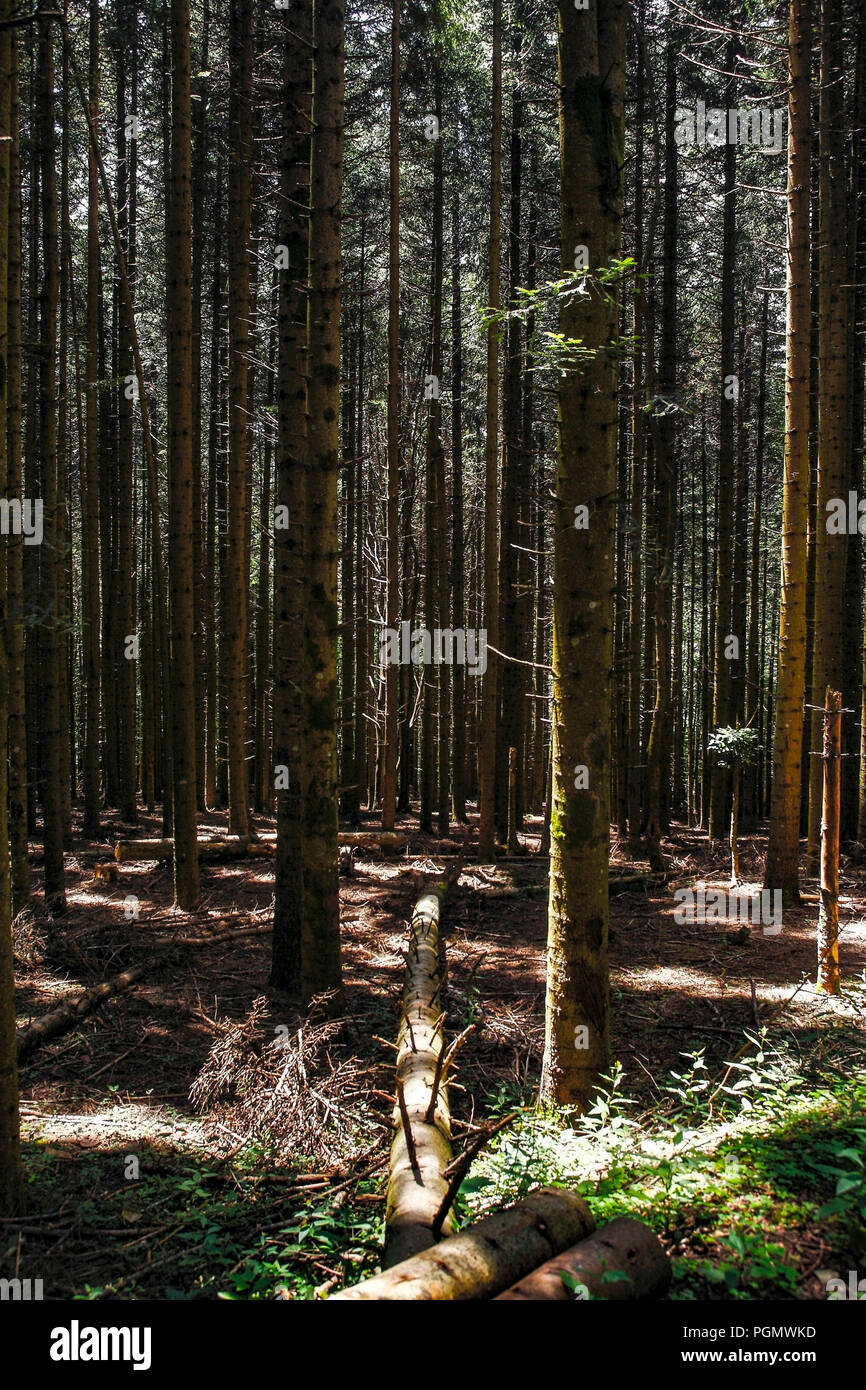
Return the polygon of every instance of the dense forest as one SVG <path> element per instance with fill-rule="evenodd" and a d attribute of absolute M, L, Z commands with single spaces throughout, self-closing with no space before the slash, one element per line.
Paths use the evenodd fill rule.
<path fill-rule="evenodd" d="M 702 0 L 351 0 L 39 0 L 32 12 L 0 0 L 0 1284 L 4 1299 L 556 1299 L 714 1302 L 859 1298 L 866 1245 L 866 638 L 862 536 L 866 530 L 866 0 Z"/>

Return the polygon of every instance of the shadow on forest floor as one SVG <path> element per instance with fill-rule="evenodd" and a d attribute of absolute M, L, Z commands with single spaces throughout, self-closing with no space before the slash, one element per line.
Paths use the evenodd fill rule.
<path fill-rule="evenodd" d="M 77 842 L 68 857 L 68 912 L 51 922 L 35 892 L 26 961 L 18 961 L 18 1012 L 20 1025 L 144 957 L 154 966 L 135 988 L 110 1000 L 69 1034 L 37 1051 L 21 1071 L 22 1113 L 32 1199 L 28 1217 L 0 1225 L 0 1274 L 44 1278 L 46 1296 L 212 1296 L 222 1288 L 264 1296 L 284 1280 L 298 1297 L 375 1266 L 381 1222 L 386 1134 L 357 1170 L 345 1165 L 325 1174 L 321 1194 L 302 1197 L 293 1183 L 304 1156 L 246 1150 L 215 1115 L 195 1116 L 188 1099 L 191 1086 L 227 1022 L 242 1020 L 262 994 L 269 1000 L 269 1027 L 299 1025 L 298 1003 L 267 987 L 273 879 L 271 862 L 258 860 L 202 865 L 202 909 L 193 915 L 173 912 L 170 866 L 124 862 L 116 882 L 100 885 L 92 872 L 121 836 L 161 834 L 157 818 L 144 817 L 135 829 L 108 820 L 100 842 Z M 759 1026 L 799 1057 L 805 1075 L 828 1060 L 853 1072 L 863 1051 L 866 959 L 866 873 L 842 872 L 842 1000 L 814 995 L 816 886 L 807 882 L 802 906 L 785 911 L 782 933 L 765 937 L 758 926 L 733 942 L 723 924 L 681 925 L 674 920 L 674 889 L 684 885 L 728 886 L 728 851 L 679 825 L 665 848 L 674 878 L 664 887 L 622 893 L 611 900 L 612 1056 L 622 1062 L 629 1096 L 648 1114 L 661 1100 L 660 1079 L 683 1067 L 683 1055 L 700 1048 L 710 1074 L 718 1073 Z M 443 912 L 448 964 L 447 1028 L 452 1037 L 471 1021 L 479 1024 L 463 1050 L 452 1106 L 458 1127 L 488 1111 L 497 1093 L 529 1095 L 539 1076 L 543 1041 L 546 863 L 536 855 L 539 825 L 530 819 L 524 858 L 487 866 L 467 865 Z M 396 1029 L 406 931 L 417 871 L 444 865 L 411 816 L 405 820 L 412 855 L 358 856 L 352 876 L 340 879 L 348 1027 L 344 1045 L 363 1065 L 370 1092 L 391 1093 L 391 1040 Z M 801 1274 L 796 1297 L 825 1295 L 803 1283 L 832 1258 L 847 1259 L 846 1235 L 806 1220 L 797 1181 L 817 1178 L 804 1152 L 790 1165 L 792 1138 L 780 1130 L 753 1152 L 755 1181 L 774 1189 L 781 1206 L 793 1194 L 785 1248 Z M 759 835 L 742 840 L 742 876 L 757 884 L 766 840 Z M 272 1227 L 281 1232 L 282 1256 L 258 1247 Z M 224 834 L 225 816 L 205 817 L 200 834 Z M 673 1223 L 670 1250 L 697 1250 Z M 626 847 L 613 843 L 614 869 L 632 868 Z M 220 936 L 215 944 L 177 945 L 178 936 Z M 288 1239 L 285 1212 L 290 1227 L 313 1223 L 314 1233 Z M 139 919 L 128 920 L 123 906 L 131 894 L 139 901 Z M 701 1213 L 694 1202 L 690 1230 L 697 1241 Z M 138 1179 L 123 1176 L 129 1157 L 138 1161 Z"/>

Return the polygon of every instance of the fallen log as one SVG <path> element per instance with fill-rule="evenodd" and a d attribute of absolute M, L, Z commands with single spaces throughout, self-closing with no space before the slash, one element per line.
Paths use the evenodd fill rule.
<path fill-rule="evenodd" d="M 442 971 L 439 921 L 446 885 L 442 882 L 424 891 L 415 903 L 410 925 L 400 1026 L 397 1038 L 395 1132 L 391 1147 L 385 1221 L 386 1227 L 383 1267 L 390 1268 L 437 1243 L 434 1223 L 450 1186 L 445 1172 L 452 1160 L 450 1120 L 443 1035 L 444 1016 L 441 1007 Z M 444 1235 L 450 1234 L 454 1223 L 453 1213 L 448 1212 L 443 1221 Z"/>
<path fill-rule="evenodd" d="M 80 1020 L 109 998 L 128 989 L 140 979 L 156 962 L 151 958 L 122 972 L 111 980 L 104 982 L 85 991 L 74 999 L 36 1020 L 26 1027 L 19 1030 L 17 1036 L 17 1050 L 19 1064 L 45 1042 L 71 1031 Z"/>
<path fill-rule="evenodd" d="M 390 1269 L 334 1295 L 333 1299 L 347 1301 L 476 1301 L 492 1299 L 553 1256 L 565 1250 L 593 1231 L 595 1224 L 588 1206 L 576 1193 L 563 1189 L 539 1189 L 515 1205 L 483 1218 L 475 1224 Z"/>
<path fill-rule="evenodd" d="M 274 839 L 262 840 L 214 838 L 197 842 L 199 861 L 219 862 L 247 858 L 275 858 L 276 844 Z M 116 841 L 114 852 L 116 862 L 170 861 L 173 857 L 173 839 L 133 839 Z M 353 846 L 359 849 L 378 849 L 385 853 L 401 852 L 408 845 L 407 837 L 396 832 L 359 832 L 354 834 L 341 832 L 338 837 L 339 846 Z"/>
<path fill-rule="evenodd" d="M 566 1301 L 595 1299 L 610 1301 L 648 1300 L 663 1297 L 670 1285 L 671 1265 L 654 1232 L 642 1223 L 630 1218 L 617 1218 L 591 1235 L 537 1268 L 498 1296 L 495 1301 Z"/>

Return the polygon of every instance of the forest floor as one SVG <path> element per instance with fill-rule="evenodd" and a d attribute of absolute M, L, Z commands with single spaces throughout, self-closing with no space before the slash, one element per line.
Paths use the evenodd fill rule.
<path fill-rule="evenodd" d="M 300 1019 L 288 998 L 268 987 L 273 866 L 268 859 L 202 865 L 202 907 L 196 915 L 173 912 L 171 864 L 123 863 L 117 881 L 98 883 L 93 867 L 110 858 L 115 838 L 160 835 L 160 824 L 143 815 L 135 828 L 106 819 L 102 842 L 78 841 L 68 859 L 68 912 L 52 922 L 38 894 L 15 928 L 20 1026 L 141 959 L 150 965 L 138 983 L 32 1054 L 20 1073 L 29 1200 L 25 1218 L 0 1222 L 0 1276 L 43 1278 L 46 1298 L 156 1298 L 312 1296 L 375 1270 L 382 1232 L 393 1055 L 407 924 L 419 875 L 447 866 L 406 817 L 411 854 L 357 854 L 352 875 L 340 879 L 347 1020 L 341 1036 L 305 1023 L 294 1057 L 315 1101 L 295 1077 L 291 1112 L 272 1125 L 264 1118 L 278 1076 L 262 1047 L 281 1033 L 296 1040 Z M 843 864 L 840 907 L 843 996 L 814 994 L 816 891 L 808 880 L 801 907 L 786 910 L 781 934 L 675 921 L 675 887 L 729 887 L 728 850 L 680 824 L 664 847 L 673 878 L 665 885 L 620 893 L 611 899 L 612 1076 L 585 1125 L 533 1108 L 543 1048 L 547 862 L 537 856 L 539 826 L 530 819 L 522 857 L 484 867 L 467 863 L 443 910 L 448 969 L 446 1029 L 451 1038 L 472 1022 L 451 1094 L 457 1142 L 480 1122 L 514 1111 L 517 1118 L 473 1168 L 458 1203 L 461 1216 L 519 1195 L 537 1181 L 569 1181 L 587 1195 L 599 1221 L 626 1212 L 650 1221 L 674 1257 L 673 1298 L 825 1298 L 825 1282 L 864 1258 L 866 1115 L 866 872 Z M 765 838 L 743 838 L 741 876 L 759 887 Z M 614 842 L 613 872 L 647 867 Z M 202 819 L 200 836 L 225 833 L 225 820 L 216 814 Z M 192 1106 L 189 1091 L 197 1078 L 204 1105 Z M 139 900 L 137 920 L 124 914 L 130 894 Z"/>

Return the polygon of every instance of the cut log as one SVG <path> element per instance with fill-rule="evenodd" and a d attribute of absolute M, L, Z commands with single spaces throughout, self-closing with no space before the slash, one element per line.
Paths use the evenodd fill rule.
<path fill-rule="evenodd" d="M 36 1020 L 18 1032 L 17 1039 L 18 1062 L 21 1062 L 46 1041 L 63 1035 L 73 1029 L 78 1022 L 109 998 L 128 989 L 140 979 L 155 963 L 153 959 L 149 959 L 122 972 L 111 980 L 88 989 L 74 999 Z"/>
<path fill-rule="evenodd" d="M 587 1205 L 576 1193 L 562 1189 L 540 1189 L 512 1207 L 487 1216 L 455 1235 L 368 1280 L 337 1293 L 333 1299 L 349 1301 L 477 1301 L 492 1299 L 556 1254 L 562 1252 L 593 1231 L 595 1223 Z"/>
<path fill-rule="evenodd" d="M 436 1244 L 433 1225 L 449 1187 L 445 1172 L 452 1160 L 450 1121 L 443 1051 L 441 994 L 442 982 L 439 924 L 445 884 L 438 884 L 422 893 L 416 902 L 410 924 L 400 1028 L 398 1033 L 396 1068 L 397 1101 L 394 1112 L 395 1132 L 392 1142 L 386 1208 L 386 1231 L 383 1264 L 387 1269 Z M 453 1230 L 454 1216 L 449 1212 L 442 1226 L 446 1236 Z"/>
<path fill-rule="evenodd" d="M 574 1246 L 546 1262 L 498 1296 L 496 1300 L 566 1301 L 595 1299 L 610 1301 L 629 1301 L 662 1298 L 668 1290 L 671 1278 L 671 1265 L 654 1232 L 642 1223 L 630 1218 L 618 1218 Z"/>
<path fill-rule="evenodd" d="M 276 844 L 274 839 L 249 840 L 212 838 L 198 841 L 199 860 L 217 862 L 248 858 L 275 858 Z M 173 857 L 173 839 L 141 839 L 116 841 L 114 853 L 118 862 L 170 861 Z M 393 832 L 359 832 L 355 834 L 339 833 L 340 846 L 353 846 L 360 850 L 377 849 L 387 854 L 404 850 L 408 842 L 406 836 Z"/>

